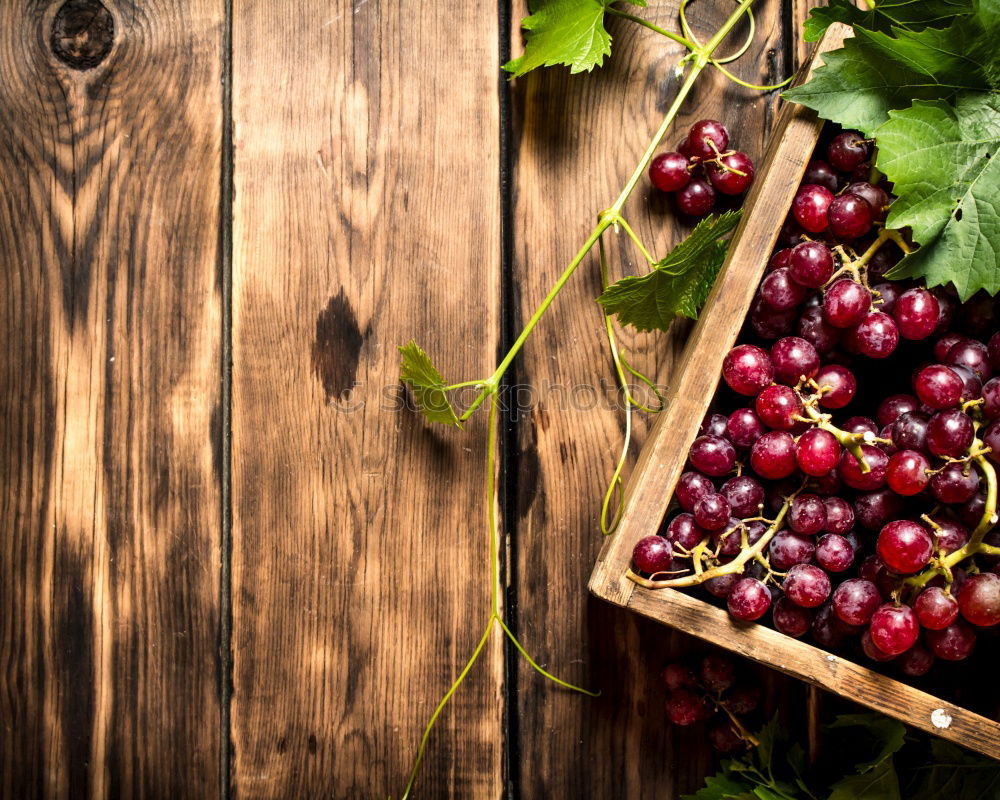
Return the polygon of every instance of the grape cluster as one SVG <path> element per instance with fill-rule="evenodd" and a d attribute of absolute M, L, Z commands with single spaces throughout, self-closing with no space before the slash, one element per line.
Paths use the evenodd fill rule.
<path fill-rule="evenodd" d="M 635 546 L 633 579 L 650 587 L 701 585 L 740 621 L 762 620 L 794 638 L 808 635 L 824 648 L 839 648 L 853 639 L 872 661 L 896 660 L 904 675 L 923 676 L 937 659 L 956 662 L 972 654 L 979 631 L 1000 624 L 1000 530 L 995 531 L 997 483 L 994 464 L 1000 462 L 1000 308 L 982 293 L 961 304 L 950 291 L 884 277 L 910 247 L 904 237 L 883 225 L 892 190 L 870 167 L 873 143 L 848 130 L 828 141 L 825 160 L 812 159 L 755 298 L 739 343 L 724 358 L 721 390 L 688 454 L 688 463 L 675 490 L 676 505 L 660 535 L 645 538 Z"/>
<path fill-rule="evenodd" d="M 686 726 L 709 720 L 708 736 L 713 746 L 722 753 L 731 754 L 745 749 L 755 741 L 747 729 L 746 718 L 759 707 L 761 692 L 759 685 L 738 674 L 734 660 L 723 654 L 709 654 L 694 662 L 679 661 L 668 664 L 661 674 L 669 693 L 665 706 L 668 721 L 679 726 Z"/>
<path fill-rule="evenodd" d="M 649 177 L 654 187 L 662 192 L 673 193 L 680 212 L 693 217 L 703 217 L 714 209 L 719 194 L 730 196 L 740 195 L 748 189 L 754 178 L 754 166 L 750 158 L 741 151 L 729 149 L 729 134 L 722 122 L 706 119 L 695 123 L 676 151 L 659 154 L 650 162 Z"/>

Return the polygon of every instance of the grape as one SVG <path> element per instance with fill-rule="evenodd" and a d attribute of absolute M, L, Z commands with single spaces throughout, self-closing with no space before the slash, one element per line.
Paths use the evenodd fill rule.
<path fill-rule="evenodd" d="M 789 514 L 789 527 L 796 532 L 805 535 L 813 535 L 821 531 L 826 523 L 826 509 L 822 499 L 815 494 L 800 494 L 793 499 Z"/>
<path fill-rule="evenodd" d="M 695 178 L 674 194 L 678 208 L 682 213 L 694 217 L 700 217 L 709 213 L 713 208 L 715 201 L 715 191 L 709 182 L 701 178 Z"/>
<path fill-rule="evenodd" d="M 760 507 L 764 502 L 765 496 L 764 490 L 760 483 L 748 475 L 742 475 L 729 479 L 721 488 L 721 492 L 728 501 L 734 515 L 741 518 L 757 515 Z"/>
<path fill-rule="evenodd" d="M 815 376 L 820 366 L 819 356 L 814 346 L 802 337 L 789 336 L 778 340 L 771 348 L 771 358 L 777 381 L 791 385 L 795 385 L 802 377 L 811 378 Z"/>
<path fill-rule="evenodd" d="M 931 478 L 930 485 L 932 493 L 939 501 L 949 504 L 958 504 L 967 502 L 978 492 L 980 481 L 977 471 L 955 461 L 947 464 Z"/>
<path fill-rule="evenodd" d="M 850 567 L 854 560 L 854 549 L 846 538 L 837 534 L 826 534 L 819 539 L 816 546 L 815 555 L 816 560 L 821 567 L 827 571 L 837 573 L 842 572 Z"/>
<path fill-rule="evenodd" d="M 879 425 L 884 426 L 895 422 L 902 414 L 915 412 L 919 407 L 919 402 L 916 397 L 908 394 L 895 394 L 889 396 L 880 403 L 876 416 Z"/>
<path fill-rule="evenodd" d="M 939 308 L 936 298 L 927 290 L 921 287 L 915 287 L 904 292 L 895 303 L 892 312 L 901 336 L 906 339 L 913 340 L 919 340 L 924 339 L 933 333 L 939 322 Z"/>
<path fill-rule="evenodd" d="M 992 422 L 986 429 L 983 435 L 983 443 L 992 450 L 986 454 L 989 459 L 995 463 L 1000 463 L 1000 420 Z"/>
<path fill-rule="evenodd" d="M 705 538 L 706 532 L 697 526 L 692 514 L 687 512 L 681 512 L 667 525 L 666 537 L 672 544 L 677 545 L 689 551 Z"/>
<path fill-rule="evenodd" d="M 632 558 L 635 565 L 640 572 L 653 573 L 669 570 L 671 568 L 673 552 L 670 541 L 663 537 L 656 535 L 652 535 L 643 538 L 638 541 L 633 549 Z"/>
<path fill-rule="evenodd" d="M 662 672 L 662 676 L 665 684 L 671 690 L 675 690 L 681 688 L 692 688 L 697 686 L 697 679 L 693 670 L 689 667 L 682 664 L 673 663 L 667 665 Z"/>
<path fill-rule="evenodd" d="M 887 603 L 878 608 L 871 617 L 870 630 L 872 641 L 880 651 L 893 656 L 902 654 L 916 643 L 920 628 L 915 612 L 909 606 Z"/>
<path fill-rule="evenodd" d="M 875 611 L 881 603 L 881 596 L 875 583 L 861 578 L 847 579 L 837 587 L 832 596 L 832 604 L 833 610 L 837 617 L 844 622 L 851 625 L 866 625 Z"/>
<path fill-rule="evenodd" d="M 802 180 L 802 184 L 813 184 L 823 186 L 832 193 L 836 193 L 839 187 L 839 179 L 837 175 L 827 162 L 817 159 L 813 159 L 807 165 L 805 173 Z"/>
<path fill-rule="evenodd" d="M 819 233 L 826 229 L 828 223 L 827 212 L 834 198 L 833 194 L 823 186 L 807 184 L 799 188 L 792 205 L 792 214 L 801 227 L 812 233 Z"/>
<path fill-rule="evenodd" d="M 799 468 L 807 475 L 817 477 L 826 475 L 837 466 L 842 452 L 838 441 L 830 432 L 817 428 L 810 428 L 801 435 L 795 445 L 796 459 Z"/>
<path fill-rule="evenodd" d="M 813 557 L 815 550 L 815 546 L 809 537 L 786 530 L 778 532 L 770 542 L 768 550 L 772 566 L 779 570 L 786 570 L 793 566 L 809 562 Z"/>
<path fill-rule="evenodd" d="M 929 420 L 927 416 L 919 412 L 907 412 L 897 418 L 892 427 L 892 442 L 899 449 L 925 450 L 926 446 L 926 437 L 927 425 Z"/>
<path fill-rule="evenodd" d="M 824 390 L 819 402 L 820 406 L 830 409 L 839 409 L 847 405 L 855 395 L 857 384 L 853 373 L 845 367 L 835 364 L 831 364 L 821 367 L 814 380 Z"/>
<path fill-rule="evenodd" d="M 864 443 L 860 447 L 863 459 L 869 468 L 869 472 L 863 472 L 859 463 L 851 451 L 845 450 L 842 454 L 838 468 L 838 474 L 845 484 L 853 488 L 861 490 L 870 490 L 877 489 L 885 484 L 888 458 L 885 453 L 876 447 Z"/>
<path fill-rule="evenodd" d="M 750 322 L 756 334 L 761 338 L 767 340 L 773 340 L 778 339 L 790 333 L 794 328 L 798 315 L 797 309 L 793 308 L 783 311 L 779 311 L 770 307 L 758 296 L 752 304 L 749 316 Z"/>
<path fill-rule="evenodd" d="M 893 282 L 885 281 L 875 284 L 872 288 L 872 292 L 878 297 L 878 310 L 888 314 L 893 314 L 896 303 L 903 292 L 900 284 Z"/>
<path fill-rule="evenodd" d="M 707 733 L 710 742 L 715 750 L 724 755 L 733 755 L 745 749 L 749 746 L 729 719 L 725 718 L 717 721 L 710 726 Z"/>
<path fill-rule="evenodd" d="M 917 643 L 901 656 L 898 661 L 901 671 L 906 675 L 912 677 L 919 677 L 925 675 L 931 668 L 935 660 L 933 654 L 921 645 Z"/>
<path fill-rule="evenodd" d="M 965 339 L 957 342 L 950 348 L 944 360 L 947 365 L 965 367 L 975 372 L 982 381 L 988 380 L 993 374 L 987 347 L 977 340 Z"/>
<path fill-rule="evenodd" d="M 699 430 L 699 434 L 709 434 L 722 437 L 725 437 L 727 432 L 727 424 L 728 420 L 726 416 L 722 414 L 709 412 L 703 420 Z"/>
<path fill-rule="evenodd" d="M 734 468 L 736 461 L 736 455 L 732 444 L 727 440 L 721 437 L 712 435 L 703 435 L 694 440 L 690 448 L 689 455 L 692 465 L 699 471 L 708 475 L 716 477 L 726 474 Z"/>
<path fill-rule="evenodd" d="M 857 340 L 860 352 L 868 357 L 879 359 L 888 357 L 897 347 L 899 340 L 899 331 L 892 317 L 884 313 L 876 311 L 868 314 L 852 331 Z"/>
<path fill-rule="evenodd" d="M 667 152 L 657 155 L 652 161 L 649 168 L 649 178 L 654 187 L 663 192 L 671 192 L 679 190 L 688 184 L 691 178 L 688 159 L 680 152 Z"/>
<path fill-rule="evenodd" d="M 879 220 L 884 219 L 889 201 L 888 195 L 882 188 L 867 181 L 857 181 L 848 185 L 845 190 L 845 194 L 852 194 L 862 198 L 868 203 L 872 210 L 874 219 Z"/>
<path fill-rule="evenodd" d="M 753 181 L 754 175 L 754 166 L 751 160 L 746 154 L 739 151 L 734 151 L 719 158 L 722 168 L 712 162 L 706 165 L 707 173 L 710 181 L 716 190 L 727 195 L 737 195 L 747 190 Z"/>
<path fill-rule="evenodd" d="M 792 248 L 788 248 L 784 248 L 776 252 L 769 261 L 767 269 L 771 270 L 782 267 L 789 267 L 789 259 Z"/>
<path fill-rule="evenodd" d="M 892 660 L 896 656 L 885 653 L 875 645 L 870 630 L 865 630 L 861 637 L 861 643 L 863 652 L 871 659 L 880 662 L 884 662 Z"/>
<path fill-rule="evenodd" d="M 968 416 L 957 409 L 953 409 L 938 412 L 929 420 L 927 431 L 927 448 L 935 455 L 941 456 L 960 457 L 966 452 L 972 443 L 974 436 L 974 427 L 972 421 Z"/>
<path fill-rule="evenodd" d="M 740 621 L 752 621 L 760 618 L 767 611 L 771 604 L 771 594 L 763 582 L 754 578 L 745 577 L 737 581 L 733 587 L 727 599 L 727 606 L 731 615 Z"/>
<path fill-rule="evenodd" d="M 686 511 L 692 511 L 696 502 L 707 494 L 715 491 L 714 483 L 708 477 L 698 472 L 688 471 L 682 474 L 678 482 L 675 492 L 676 497 L 681 507 Z"/>
<path fill-rule="evenodd" d="M 842 483 L 835 469 L 829 473 L 823 476 L 813 476 L 809 482 L 814 491 L 822 496 L 828 496 L 838 494 L 842 488 Z"/>
<path fill-rule="evenodd" d="M 740 578 L 737 574 L 730 573 L 711 578 L 705 581 L 704 585 L 707 591 L 715 597 L 719 599 L 726 599 L 730 593 L 733 587 Z"/>
<path fill-rule="evenodd" d="M 755 345 L 741 344 L 731 349 L 725 358 L 723 365 L 723 378 L 732 389 L 742 395 L 755 396 L 763 389 L 772 383 L 774 376 L 774 369 L 768 353 Z"/>
<path fill-rule="evenodd" d="M 860 416 L 853 416 L 842 422 L 841 429 L 849 433 L 870 433 L 872 437 L 878 436 L 880 429 L 878 423 L 868 417 Z"/>
<path fill-rule="evenodd" d="M 957 332 L 952 331 L 946 333 L 936 340 L 933 349 L 935 359 L 939 362 L 944 362 L 952 346 L 958 342 L 968 338 Z"/>
<path fill-rule="evenodd" d="M 759 686 L 749 685 L 738 685 L 725 697 L 725 706 L 731 711 L 736 714 L 747 714 L 752 712 L 759 706 L 761 691 Z"/>
<path fill-rule="evenodd" d="M 729 503 L 722 494 L 713 492 L 702 497 L 695 505 L 693 513 L 695 523 L 704 530 L 715 531 L 722 529 L 728 522 L 731 515 L 731 509 Z"/>
<path fill-rule="evenodd" d="M 960 365 L 953 365 L 949 368 L 956 373 L 962 381 L 963 386 L 961 394 L 964 400 L 979 399 L 982 395 L 983 382 L 979 375 L 968 368 Z"/>
<path fill-rule="evenodd" d="M 930 480 L 929 470 L 930 464 L 926 457 L 920 452 L 913 450 L 899 450 L 890 457 L 886 471 L 887 483 L 892 490 L 903 496 L 912 496 L 920 493 L 928 484 Z"/>
<path fill-rule="evenodd" d="M 822 307 L 806 308 L 799 317 L 796 327 L 796 331 L 800 337 L 811 343 L 817 352 L 825 354 L 833 350 L 837 345 L 840 339 L 841 331 L 825 321 Z"/>
<path fill-rule="evenodd" d="M 782 431 L 771 431 L 761 436 L 753 445 L 751 451 L 751 465 L 754 471 L 762 477 L 771 480 L 778 480 L 792 474 L 796 470 L 795 443 L 793 438 L 789 433 Z"/>
<path fill-rule="evenodd" d="M 832 604 L 828 603 L 820 607 L 813 620 L 811 632 L 814 640 L 822 647 L 833 649 L 839 648 L 842 644 L 846 633 L 841 627 L 840 622 L 833 613 Z"/>
<path fill-rule="evenodd" d="M 1000 370 L 1000 330 L 992 335 L 987 343 L 988 356 L 991 367 L 996 370 Z"/>
<path fill-rule="evenodd" d="M 804 412 L 803 404 L 797 392 L 788 386 L 774 385 L 763 390 L 756 398 L 755 406 L 757 414 L 763 423 L 771 428 L 779 430 L 792 430 L 798 423 L 796 417 L 800 417 Z"/>
<path fill-rule="evenodd" d="M 986 501 L 984 494 L 978 494 L 958 509 L 957 513 L 961 522 L 968 528 L 973 529 L 977 526 L 984 514 Z"/>
<path fill-rule="evenodd" d="M 708 690 L 715 693 L 720 693 L 730 688 L 735 681 L 735 670 L 733 662 L 730 658 L 722 655 L 708 655 L 701 660 L 699 671 L 702 685 Z"/>
<path fill-rule="evenodd" d="M 948 661 L 960 661 L 968 657 L 974 650 L 976 639 L 976 635 L 974 631 L 968 624 L 961 620 L 957 621 L 943 630 L 931 630 L 926 633 L 925 638 L 927 644 L 936 657 Z"/>
<path fill-rule="evenodd" d="M 989 419 L 995 419 L 1000 417 L 1000 378 L 992 378 L 983 385 L 982 394 L 984 401 L 980 408 L 984 415 Z"/>
<path fill-rule="evenodd" d="M 823 317 L 826 322 L 833 327 L 843 329 L 855 326 L 862 322 L 870 312 L 872 301 L 871 293 L 862 285 L 848 278 L 842 278 L 837 280 L 825 291 L 823 303 Z"/>
<path fill-rule="evenodd" d="M 666 712 L 671 723 L 680 726 L 687 726 L 707 718 L 711 713 L 710 709 L 700 696 L 685 688 L 678 688 L 671 692 L 666 702 Z"/>
<path fill-rule="evenodd" d="M 860 494 L 854 499 L 854 511 L 857 522 L 864 527 L 870 530 L 879 530 L 889 521 L 899 516 L 903 508 L 903 500 L 888 488 L 876 491 Z"/>
<path fill-rule="evenodd" d="M 845 131 L 833 138 L 827 148 L 827 159 L 834 168 L 843 172 L 849 172 L 859 167 L 868 159 L 870 152 L 870 147 L 867 141 L 858 133 L 854 131 Z"/>
<path fill-rule="evenodd" d="M 824 500 L 826 511 L 826 520 L 825 531 L 834 534 L 845 535 L 853 528 L 855 520 L 855 514 L 850 504 L 845 500 L 839 497 L 829 497 Z"/>
<path fill-rule="evenodd" d="M 933 552 L 933 541 L 929 533 L 918 523 L 908 520 L 896 520 L 885 525 L 879 533 L 876 549 L 878 556 L 887 567 L 900 574 L 912 574 L 924 567 L 929 561 Z"/>
<path fill-rule="evenodd" d="M 717 152 L 722 152 L 727 149 L 729 141 L 728 131 L 722 123 L 711 119 L 705 119 L 692 124 L 687 140 L 687 149 L 693 155 L 703 160 L 714 158 Z"/>
<path fill-rule="evenodd" d="M 958 593 L 958 602 L 961 614 L 966 620 L 974 625 L 982 627 L 990 627 L 1000 623 L 1000 575 L 990 572 L 970 576 L 965 582 Z"/>
<path fill-rule="evenodd" d="M 917 598 L 914 606 L 920 625 L 929 630 L 939 630 L 949 627 L 956 619 L 959 612 L 959 604 L 955 597 L 936 586 L 931 586 L 924 589 Z"/>
<path fill-rule="evenodd" d="M 871 258 L 868 263 L 868 272 L 870 277 L 874 279 L 881 279 L 894 266 L 898 263 L 902 256 L 902 251 L 894 245 L 883 245 Z"/>
<path fill-rule="evenodd" d="M 815 241 L 805 241 L 792 248 L 789 260 L 789 268 L 792 279 L 802 286 L 813 288 L 820 288 L 829 281 L 834 271 L 834 261 L 832 253 L 826 245 Z"/>
<path fill-rule="evenodd" d="M 775 627 L 778 631 L 794 638 L 802 637 L 811 627 L 813 620 L 813 612 L 793 602 L 787 597 L 781 597 L 775 603 L 772 610 L 772 619 Z"/>
<path fill-rule="evenodd" d="M 968 542 L 969 534 L 958 522 L 941 515 L 937 515 L 931 518 L 938 527 L 935 531 L 937 549 L 950 553 L 962 547 Z"/>
<path fill-rule="evenodd" d="M 765 427 L 753 410 L 748 408 L 742 408 L 733 412 L 728 419 L 726 429 L 726 436 L 731 442 L 739 447 L 750 447 L 765 431 Z"/>
<path fill-rule="evenodd" d="M 960 401 L 963 385 L 962 380 L 954 370 L 942 364 L 934 364 L 922 368 L 914 378 L 914 388 L 921 402 L 934 409 L 944 409 L 956 407 Z"/>
<path fill-rule="evenodd" d="M 947 331 L 951 328 L 958 306 L 955 300 L 944 287 L 939 286 L 932 289 L 931 291 L 938 303 L 939 317 L 939 321 L 934 333 L 934 335 L 939 336 Z"/>
<path fill-rule="evenodd" d="M 804 301 L 807 290 L 791 278 L 790 268 L 778 268 L 768 273 L 762 282 L 759 291 L 759 295 L 763 302 L 772 309 L 780 311 L 786 311 L 794 308 Z"/>
<path fill-rule="evenodd" d="M 872 206 L 863 198 L 854 194 L 846 193 L 836 197 L 830 202 L 827 214 L 829 227 L 836 238 L 843 240 L 852 240 L 864 235 L 871 229 L 875 216 Z"/>

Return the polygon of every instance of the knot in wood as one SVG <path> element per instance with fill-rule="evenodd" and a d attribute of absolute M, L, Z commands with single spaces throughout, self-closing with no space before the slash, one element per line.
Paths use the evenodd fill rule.
<path fill-rule="evenodd" d="M 78 70 L 92 69 L 101 63 L 111 51 L 114 39 L 114 19 L 108 9 L 98 0 L 68 0 L 58 9 L 53 22 L 50 45 L 56 57 L 71 68 Z"/>

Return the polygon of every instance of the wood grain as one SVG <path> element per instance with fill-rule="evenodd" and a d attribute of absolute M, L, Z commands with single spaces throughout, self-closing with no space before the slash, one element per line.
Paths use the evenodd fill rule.
<path fill-rule="evenodd" d="M 605 691 L 596 702 L 555 690 L 519 665 L 516 679 L 515 792 L 524 797 L 672 798 L 699 786 L 712 761 L 707 745 L 672 731 L 659 711 L 665 698 L 657 675 L 665 660 L 691 648 L 691 641 L 587 598 L 584 586 L 603 540 L 597 523 L 601 496 L 621 446 L 623 415 L 606 401 L 613 392 L 613 371 L 602 335 L 602 319 L 593 300 L 601 289 L 595 254 L 559 298 L 517 361 L 517 383 L 534 387 L 536 402 L 520 417 L 518 448 L 513 472 L 520 494 L 507 525 L 513 536 L 515 609 L 525 644 L 562 676 Z M 543 70 L 515 83 L 514 278 L 521 317 L 526 319 L 588 231 L 599 208 L 611 202 L 641 154 L 679 84 L 671 72 L 681 48 L 627 22 L 612 19 L 613 55 L 605 67 L 591 74 L 571 76 L 562 69 Z M 776 98 L 735 88 L 719 75 L 705 74 L 662 148 L 671 149 L 694 120 L 709 117 L 725 120 L 737 145 L 759 159 Z M 735 68 L 744 79 L 766 83 L 781 80 L 784 48 L 781 3 L 763 2 L 757 10 L 758 32 L 753 48 Z M 651 194 L 644 180 L 625 212 L 642 237 L 660 256 L 689 229 L 662 198 Z M 665 384 L 690 326 L 678 325 L 672 335 L 622 335 L 633 362 Z M 642 271 L 641 258 L 623 236 L 610 240 L 613 278 Z M 690 11 L 696 31 L 712 31 L 724 18 L 725 8 L 716 4 L 693 4 Z M 677 2 L 643 8 L 642 15 L 667 28 L 676 28 Z M 740 24 L 733 41 L 741 41 L 748 29 Z M 646 423 L 640 420 L 637 440 L 642 441 Z"/>
<path fill-rule="evenodd" d="M 215 796 L 219 791 L 220 726 L 218 633 L 220 501 L 219 432 L 221 309 L 218 254 L 223 3 L 210 0 L 129 2 L 81 0 L 58 4 L 13 0 L 0 4 L 0 314 L 0 530 L 0 796 L 10 798 Z"/>
<path fill-rule="evenodd" d="M 485 431 L 483 415 L 464 432 L 428 426 L 402 403 L 396 347 L 415 337 L 449 378 L 458 381 L 488 374 L 496 357 L 500 294 L 498 60 L 496 16 L 474 5 L 314 1 L 234 5 L 233 62 L 235 173 L 233 297 L 233 791 L 240 798 L 400 796 L 425 721 L 473 648 L 489 614 L 488 543 L 483 506 Z M 417 797 L 497 798 L 502 788 L 502 649 L 496 637 L 437 725 L 418 784 Z"/>

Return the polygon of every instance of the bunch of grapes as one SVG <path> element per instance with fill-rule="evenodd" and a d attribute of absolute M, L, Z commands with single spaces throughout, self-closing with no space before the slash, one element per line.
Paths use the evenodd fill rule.
<path fill-rule="evenodd" d="M 736 666 L 731 658 L 723 654 L 712 654 L 703 657 L 695 664 L 676 662 L 668 664 L 663 671 L 662 676 L 669 693 L 666 703 L 666 714 L 671 723 L 681 726 L 688 726 L 698 722 L 711 720 L 707 734 L 713 746 L 722 753 L 731 754 L 745 749 L 756 741 L 748 731 L 745 717 L 757 709 L 762 691 L 758 685 L 737 674 Z"/>
<path fill-rule="evenodd" d="M 729 149 L 729 134 L 722 122 L 706 119 L 695 123 L 676 151 L 659 154 L 652 161 L 649 168 L 649 179 L 656 189 L 674 195 L 678 208 L 682 213 L 694 217 L 703 217 L 712 211 L 716 204 L 718 194 L 729 196 L 740 195 L 748 189 L 754 178 L 754 166 L 750 158 L 741 151 Z"/>
<path fill-rule="evenodd" d="M 809 636 L 825 649 L 840 647 L 851 638 L 874 661 L 896 660 L 906 676 L 925 675 L 935 660 L 960 661 L 972 654 L 979 630 L 1000 624 L 1000 530 L 995 531 L 997 484 L 994 463 L 1000 463 L 1000 336 L 994 299 L 980 293 L 961 305 L 949 291 L 884 277 L 909 248 L 906 238 L 882 225 L 893 195 L 869 165 L 874 143 L 849 130 L 829 140 L 825 160 L 812 160 L 756 295 L 739 343 L 725 357 L 722 374 L 725 384 L 689 451 L 689 462 L 674 491 L 678 509 L 669 515 L 661 535 L 644 538 L 635 546 L 633 580 L 651 587 L 698 585 L 727 604 L 730 614 L 740 621 L 769 620 L 777 630 L 794 637 Z"/>

